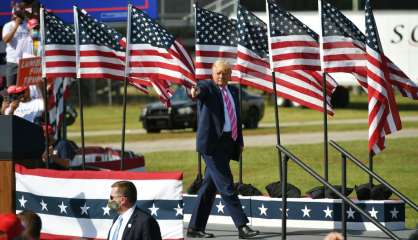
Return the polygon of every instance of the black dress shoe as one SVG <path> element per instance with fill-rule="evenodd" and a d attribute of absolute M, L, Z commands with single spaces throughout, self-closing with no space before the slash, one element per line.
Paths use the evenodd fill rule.
<path fill-rule="evenodd" d="M 244 239 L 251 238 L 259 234 L 259 231 L 255 230 L 253 230 L 249 227 L 246 225 L 243 226 L 238 228 L 238 231 L 239 239 Z"/>
<path fill-rule="evenodd" d="M 206 233 L 205 231 L 201 230 L 197 230 L 189 228 L 187 231 L 187 237 L 192 238 L 214 238 L 214 234 L 210 233 Z"/>

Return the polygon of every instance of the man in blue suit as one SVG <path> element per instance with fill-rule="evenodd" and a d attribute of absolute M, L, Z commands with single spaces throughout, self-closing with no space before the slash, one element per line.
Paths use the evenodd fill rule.
<path fill-rule="evenodd" d="M 226 61 L 218 60 L 213 64 L 212 71 L 212 76 L 213 80 L 201 81 L 191 91 L 192 97 L 198 100 L 199 115 L 197 133 L 197 151 L 202 154 L 206 164 L 205 178 L 203 184 L 199 190 L 195 208 L 192 214 L 187 233 L 187 237 L 192 238 L 213 238 L 213 234 L 205 232 L 206 225 L 208 220 L 217 191 L 219 192 L 238 230 L 239 238 L 250 238 L 256 236 L 259 232 L 253 230 L 247 226 L 248 220 L 243 210 L 233 185 L 233 178 L 229 164 L 230 158 L 237 161 L 243 149 L 243 143 L 242 128 L 240 120 L 240 113 L 238 101 L 238 92 L 234 89 L 228 87 L 228 82 L 231 78 L 231 67 Z"/>
<path fill-rule="evenodd" d="M 110 240 L 160 240 L 162 239 L 159 225 L 157 221 L 148 213 L 142 210 L 136 206 L 137 198 L 137 191 L 135 185 L 129 181 L 118 181 L 112 184 L 111 189 L 110 198 L 107 206 L 113 210 L 117 211 L 118 215 L 113 221 L 113 223 L 109 231 L 107 239 Z"/>

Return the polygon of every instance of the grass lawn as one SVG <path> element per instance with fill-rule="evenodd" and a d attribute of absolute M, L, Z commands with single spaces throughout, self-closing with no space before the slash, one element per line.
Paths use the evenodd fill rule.
<path fill-rule="evenodd" d="M 139 141 L 151 141 L 165 139 L 171 139 L 194 138 L 196 134 L 190 129 L 186 130 L 182 130 L 158 133 L 146 134 L 126 134 L 126 142 Z M 280 127 L 281 134 L 292 133 L 317 132 L 322 132 L 323 130 L 322 125 L 315 126 L 310 125 L 306 126 L 298 126 Z M 91 136 L 85 136 L 85 141 L 88 143 L 92 143 L 96 144 L 101 143 L 116 142 L 121 141 L 120 133 L 119 135 Z M 349 124 L 329 125 L 328 128 L 329 131 L 341 131 L 362 130 L 367 131 L 367 126 L 366 122 L 361 124 Z M 257 129 L 244 129 L 244 136 L 256 135 L 275 134 L 276 130 L 272 127 L 261 127 Z M 402 122 L 403 129 L 414 128 L 418 128 L 418 122 Z M 75 141 L 79 144 L 81 144 L 81 137 L 71 137 L 71 139 Z"/>
<path fill-rule="evenodd" d="M 381 176 L 407 196 L 414 202 L 418 202 L 418 188 L 417 184 L 418 180 L 418 156 L 417 146 L 418 138 L 387 140 L 387 149 L 375 157 L 375 171 Z M 245 149 L 243 157 L 243 178 L 245 183 L 250 183 L 266 194 L 265 186 L 269 183 L 278 180 L 278 174 L 277 153 L 275 149 L 271 147 L 255 147 Z M 196 177 L 197 159 L 197 154 L 192 151 L 176 151 L 172 152 L 145 153 L 147 171 L 182 171 L 184 174 L 184 191 Z M 323 152 L 321 143 L 311 145 L 293 145 L 288 148 L 311 167 L 322 174 L 322 156 Z M 293 163 L 290 163 L 288 173 L 289 181 L 300 188 L 303 193 L 311 188 L 319 185 L 319 183 Z M 329 173 L 330 181 L 334 184 L 340 184 L 340 158 L 336 151 L 330 147 L 329 154 Z M 367 142 L 363 141 L 358 141 L 354 142 L 345 142 L 340 144 L 360 159 L 367 159 Z M 352 187 L 356 184 L 366 183 L 368 179 L 367 175 L 362 172 L 353 164 L 348 164 L 348 186 Z M 407 206 L 407 227 L 412 228 L 418 224 L 418 215 Z M 232 161 L 231 165 L 235 178 L 238 179 L 238 164 Z M 351 197 L 355 197 L 355 193 L 352 193 Z M 396 200 L 396 195 L 392 197 Z"/>

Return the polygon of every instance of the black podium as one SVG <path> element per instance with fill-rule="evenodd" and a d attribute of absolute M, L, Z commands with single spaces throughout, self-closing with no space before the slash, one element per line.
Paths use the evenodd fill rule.
<path fill-rule="evenodd" d="M 0 185 L 0 213 L 9 212 L 14 212 L 15 194 L 15 183 L 14 164 L 17 163 L 29 168 L 41 167 L 43 165 L 41 160 L 45 147 L 45 141 L 42 128 L 38 125 L 34 124 L 19 117 L 8 115 L 0 115 L 0 174 L 1 178 Z"/>

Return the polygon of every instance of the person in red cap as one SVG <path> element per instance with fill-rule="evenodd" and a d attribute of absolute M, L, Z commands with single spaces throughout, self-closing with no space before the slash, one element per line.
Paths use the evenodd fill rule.
<path fill-rule="evenodd" d="M 25 86 L 17 86 L 13 85 L 8 87 L 7 91 L 9 95 L 9 106 L 5 109 L 4 114 L 7 115 L 14 115 L 25 119 L 28 121 L 35 123 L 39 123 L 42 117 L 42 114 L 44 110 L 44 102 L 42 98 L 32 99 L 30 95 L 30 91 L 29 87 Z"/>
<path fill-rule="evenodd" d="M 5 115 L 13 115 L 15 111 L 19 105 L 20 101 L 24 98 L 24 93 L 27 87 L 17 87 L 16 85 L 12 85 L 7 88 L 7 98 L 5 98 L 2 104 L 2 106 L 1 113 Z"/>
<path fill-rule="evenodd" d="M 0 240 L 12 240 L 20 236 L 24 230 L 24 228 L 21 223 L 19 219 L 16 215 L 17 214 L 8 213 L 6 214 L 0 214 Z"/>

